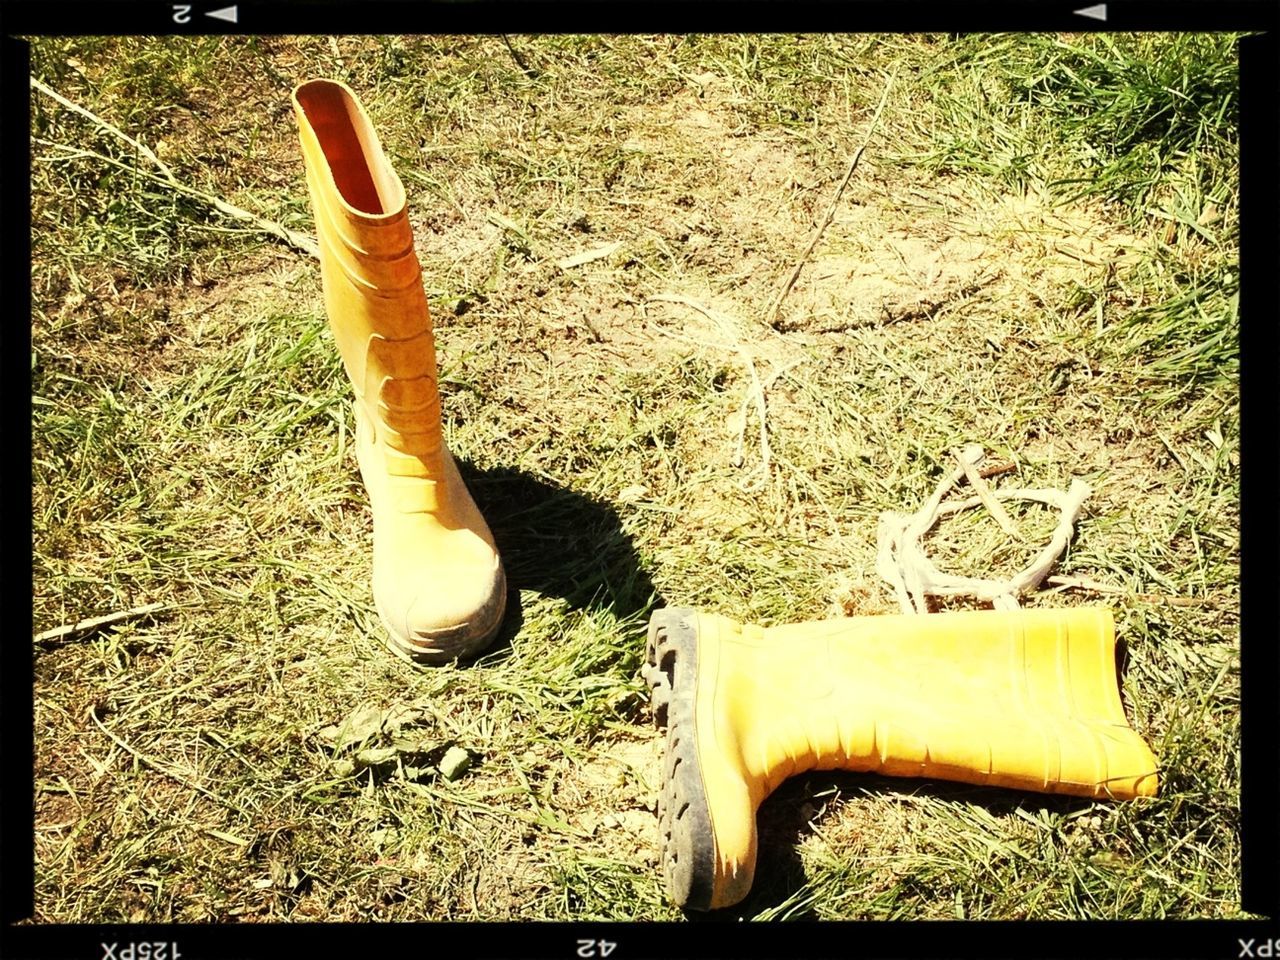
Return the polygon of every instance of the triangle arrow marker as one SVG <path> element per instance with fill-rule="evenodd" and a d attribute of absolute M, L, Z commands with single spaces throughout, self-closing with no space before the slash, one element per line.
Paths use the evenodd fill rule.
<path fill-rule="evenodd" d="M 206 16 L 232 23 L 238 23 L 238 12 L 236 4 L 231 6 L 205 12 Z"/>
<path fill-rule="evenodd" d="M 1103 3 L 1079 9 L 1073 11 L 1074 14 L 1102 21 L 1107 21 L 1107 4 Z"/>

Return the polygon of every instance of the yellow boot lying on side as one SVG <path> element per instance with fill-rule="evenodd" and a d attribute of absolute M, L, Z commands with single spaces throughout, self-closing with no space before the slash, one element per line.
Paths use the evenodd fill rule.
<path fill-rule="evenodd" d="M 1156 759 L 1125 720 L 1117 685 L 1113 620 L 1106 607 L 1058 610 L 979 611 L 911 616 L 874 616 L 765 628 L 685 609 L 660 609 L 651 618 L 645 675 L 652 689 L 655 720 L 668 731 L 659 810 L 663 836 L 663 862 L 670 895 L 682 908 L 704 910 L 733 905 L 750 892 L 756 859 L 756 813 L 761 803 L 785 778 L 809 769 L 835 769 L 921 777 L 1119 800 L 1156 794 Z"/>

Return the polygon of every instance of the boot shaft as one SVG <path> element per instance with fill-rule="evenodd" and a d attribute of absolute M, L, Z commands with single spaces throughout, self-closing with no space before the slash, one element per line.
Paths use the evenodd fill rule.
<path fill-rule="evenodd" d="M 387 159 L 365 111 L 350 89 L 336 81 L 319 80 L 301 84 L 292 94 L 320 248 L 322 280 L 327 316 L 358 403 L 393 462 L 391 473 L 434 475 L 430 462 L 439 457 L 442 445 L 434 340 L 402 184 Z M 396 453 L 426 461 L 419 468 Z"/>
<path fill-rule="evenodd" d="M 989 611 L 913 616 L 874 616 L 765 628 L 700 613 L 701 674 L 716 677 L 712 709 L 718 743 L 732 746 L 761 799 L 786 778 L 807 769 L 838 769 L 901 776 L 925 776 L 1039 791 L 1125 799 L 1156 792 L 1155 759 L 1126 722 L 1116 679 L 1114 627 L 1109 609 L 1075 608 L 1069 610 Z"/>

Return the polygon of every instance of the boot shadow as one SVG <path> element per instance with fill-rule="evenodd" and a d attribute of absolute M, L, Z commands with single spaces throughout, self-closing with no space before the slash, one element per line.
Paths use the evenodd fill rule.
<path fill-rule="evenodd" d="M 574 608 L 608 610 L 620 620 L 642 616 L 665 604 L 644 568 L 615 508 L 608 503 L 508 467 L 478 469 L 465 460 L 457 460 L 460 473 L 493 534 L 506 571 L 508 587 L 507 615 L 495 644 L 508 645 L 524 621 L 519 594 L 525 590 L 563 599 Z"/>
<path fill-rule="evenodd" d="M 801 895 L 809 881 L 799 851 L 803 838 L 813 831 L 804 804 L 811 802 L 820 803 L 819 796 L 828 796 L 833 788 L 844 798 L 870 794 L 906 794 L 980 804 L 996 817 L 1017 816 L 1015 811 L 1068 813 L 1088 807 L 1095 801 L 1084 797 L 1032 793 L 1013 789 L 927 779 L 896 778 L 875 774 L 830 771 L 805 773 L 787 780 L 763 802 L 757 816 L 758 842 L 757 862 L 753 885 L 747 897 L 736 905 L 704 913 L 686 912 L 688 920 L 707 922 L 735 922 L 757 918 L 762 913 L 774 915 L 783 911 L 788 920 L 815 920 L 820 918 Z M 795 896 L 802 900 L 795 908 L 782 911 L 778 908 Z"/>

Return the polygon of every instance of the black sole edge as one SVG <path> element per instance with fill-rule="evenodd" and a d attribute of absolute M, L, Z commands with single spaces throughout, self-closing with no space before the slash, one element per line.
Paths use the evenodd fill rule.
<path fill-rule="evenodd" d="M 686 910 L 705 911 L 711 908 L 715 881 L 715 844 L 707 800 L 698 761 L 694 712 L 696 706 L 697 646 L 696 611 L 686 608 L 668 608 L 655 611 L 650 620 L 643 675 L 651 690 L 655 725 L 667 731 L 663 763 L 663 781 L 658 800 L 663 870 L 670 895 L 677 905 Z"/>

